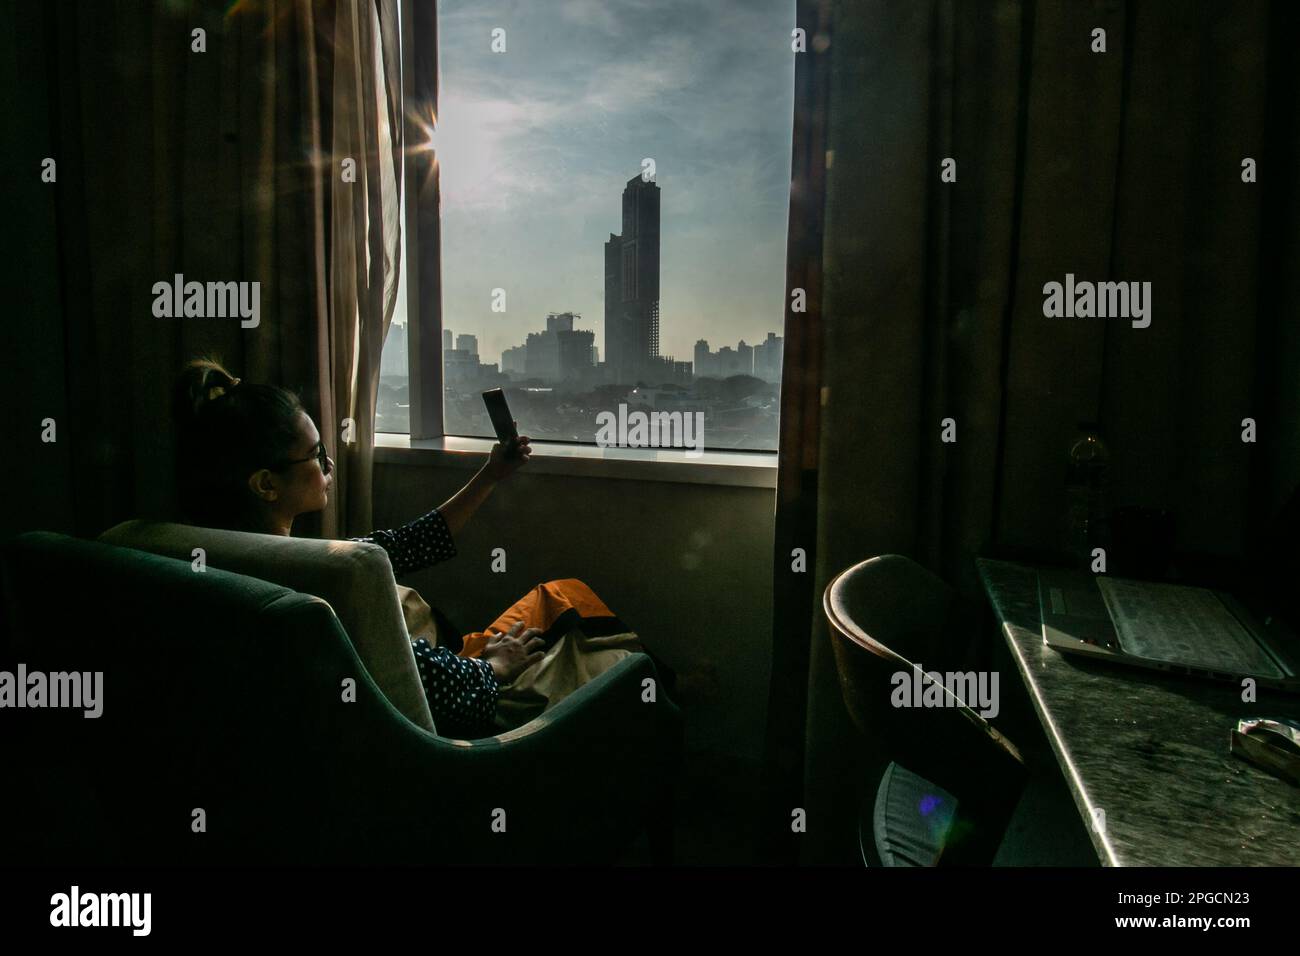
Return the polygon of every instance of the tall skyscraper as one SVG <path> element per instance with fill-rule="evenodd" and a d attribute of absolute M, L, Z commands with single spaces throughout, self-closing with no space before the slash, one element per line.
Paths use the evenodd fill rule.
<path fill-rule="evenodd" d="M 456 339 L 456 348 L 469 354 L 476 356 L 478 355 L 477 342 L 476 336 L 471 334 L 459 334 Z"/>
<path fill-rule="evenodd" d="M 693 372 L 695 377 L 705 377 L 713 374 L 713 357 L 707 340 L 699 339 L 694 346 L 694 353 Z"/>
<path fill-rule="evenodd" d="M 755 345 L 753 352 L 754 375 L 769 382 L 780 383 L 781 377 L 783 354 L 783 338 L 769 331 L 765 341 Z"/>
<path fill-rule="evenodd" d="M 737 374 L 753 375 L 753 347 L 748 345 L 743 339 L 738 343 L 737 350 Z"/>
<path fill-rule="evenodd" d="M 538 378 L 565 389 L 576 389 L 589 384 L 594 370 L 593 352 L 594 331 L 573 328 L 574 322 L 581 319 L 580 315 L 571 312 L 547 314 L 545 331 L 529 333 L 525 345 L 525 375 L 530 378 Z"/>
<path fill-rule="evenodd" d="M 444 351 L 450 351 L 453 347 L 453 334 L 452 330 L 444 328 L 442 333 L 443 347 Z"/>
<path fill-rule="evenodd" d="M 527 349 L 525 344 L 507 349 L 502 353 L 501 370 L 508 373 L 513 373 L 523 376 L 526 372 L 526 361 Z"/>
<path fill-rule="evenodd" d="M 611 234 L 605 245 L 605 350 L 606 364 L 615 381 L 632 382 L 645 373 L 659 355 L 660 234 L 660 191 L 656 183 L 645 181 L 639 174 L 628 181 L 622 195 L 622 234 Z"/>

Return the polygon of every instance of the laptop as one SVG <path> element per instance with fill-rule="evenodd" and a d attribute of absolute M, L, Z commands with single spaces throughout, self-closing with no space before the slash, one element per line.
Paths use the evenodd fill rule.
<path fill-rule="evenodd" d="M 1044 643 L 1058 651 L 1129 665 L 1239 683 L 1244 677 L 1254 678 L 1258 685 L 1300 693 L 1300 645 L 1291 631 L 1277 618 L 1259 619 L 1229 593 L 1199 587 L 1124 579 L 1065 570 L 1040 570 L 1038 577 Z"/>

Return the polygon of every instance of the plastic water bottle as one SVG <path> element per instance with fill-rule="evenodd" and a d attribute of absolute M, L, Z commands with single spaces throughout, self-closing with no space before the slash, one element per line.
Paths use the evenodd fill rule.
<path fill-rule="evenodd" d="M 1092 550 L 1097 547 L 1104 547 L 1106 476 L 1110 455 L 1095 423 L 1086 422 L 1078 424 L 1078 430 L 1069 447 L 1066 480 L 1066 506 L 1063 547 L 1078 567 L 1090 568 L 1093 559 Z"/>

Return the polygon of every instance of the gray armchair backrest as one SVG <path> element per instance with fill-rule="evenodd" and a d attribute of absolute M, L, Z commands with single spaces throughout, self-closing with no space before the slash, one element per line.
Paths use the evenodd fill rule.
<path fill-rule="evenodd" d="M 9 766 L 18 768 L 24 786 L 5 797 L 16 805 L 7 816 L 20 839 L 39 833 L 41 857 L 103 862 L 326 861 L 369 840 L 390 823 L 381 807 L 395 795 L 373 794 L 363 771 L 373 754 L 408 732 L 442 743 L 406 722 L 370 679 L 327 603 L 265 581 L 216 569 L 194 574 L 188 562 L 45 532 L 31 532 L 3 544 L 4 599 L 11 620 L 13 657 L 31 672 L 102 672 L 102 715 L 88 720 L 80 710 L 8 710 Z M 355 682 L 357 704 L 343 700 L 344 680 Z"/>
<path fill-rule="evenodd" d="M 394 706 L 416 725 L 431 732 L 436 731 L 419 676 L 387 552 L 377 545 L 348 541 L 307 539 L 205 528 L 173 523 L 133 520 L 114 526 L 99 537 L 103 542 L 162 555 L 194 564 L 194 549 L 203 549 L 206 566 L 258 578 L 325 600 L 331 606 L 369 673 Z"/>

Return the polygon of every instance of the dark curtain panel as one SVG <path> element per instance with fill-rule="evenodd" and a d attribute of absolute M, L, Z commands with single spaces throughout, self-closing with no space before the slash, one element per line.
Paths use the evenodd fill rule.
<path fill-rule="evenodd" d="M 826 196 L 821 321 L 787 321 L 787 360 L 813 349 L 822 391 L 821 416 L 807 416 L 807 388 L 784 390 L 781 476 L 776 560 L 789 568 L 791 541 L 815 539 L 811 613 L 797 620 L 798 601 L 777 597 L 775 660 L 809 661 L 806 675 L 774 666 L 775 680 L 807 691 L 774 686 L 769 717 L 768 859 L 827 863 L 856 860 L 856 812 L 879 754 L 853 730 L 842 703 L 819 598 L 837 572 L 870 556 L 897 551 L 918 560 L 971 596 L 979 595 L 973 558 L 986 551 L 1050 552 L 1057 548 L 1063 516 L 1066 451 L 1077 422 L 1098 421 L 1112 449 L 1110 504 L 1159 506 L 1175 512 L 1179 550 L 1238 557 L 1300 478 L 1300 420 L 1295 399 L 1298 213 L 1291 173 L 1297 157 L 1296 59 L 1281 37 L 1296 36 L 1296 11 L 1285 3 L 959 3 L 834 2 L 825 155 Z M 1043 285 L 1078 279 L 1151 282 L 1151 326 L 1137 329 L 1121 318 L 1045 318 Z M 806 835 L 789 834 L 792 794 L 809 814 Z M 1242 443 L 1242 418 L 1258 421 L 1258 443 Z M 785 771 L 802 743 L 802 787 Z M 1242 160 L 1258 162 L 1259 182 L 1242 182 Z M 941 182 L 941 162 L 956 159 L 957 182 Z M 1095 28 L 1106 30 L 1106 53 L 1092 52 Z M 941 422 L 955 421 L 956 442 L 941 441 Z M 819 450 L 815 474 L 800 466 L 812 446 Z"/>
<path fill-rule="evenodd" d="M 814 587 L 823 352 L 822 265 L 826 180 L 826 139 L 829 114 L 828 91 L 832 26 L 830 0 L 799 0 L 796 24 L 805 31 L 806 50 L 796 56 L 791 191 L 787 245 L 788 259 L 778 469 L 778 499 L 774 530 L 772 682 L 770 686 L 761 791 L 761 810 L 756 859 L 772 863 L 795 863 L 798 846 L 792 828 L 794 810 L 802 805 L 801 771 L 804 751 L 803 731 L 792 719 L 806 710 L 810 642 L 806 632 L 817 603 Z M 796 296 L 802 293 L 802 311 L 796 311 Z"/>
<path fill-rule="evenodd" d="M 38 319 L 62 325 L 65 406 L 58 439 L 70 458 L 72 532 L 90 536 L 127 517 L 175 518 L 169 390 L 183 362 L 202 352 L 214 352 L 241 378 L 297 388 L 339 465 L 338 494 L 324 513 L 300 518 L 294 533 L 335 535 L 369 522 L 369 463 L 378 355 L 396 295 L 401 138 L 395 0 L 246 0 L 234 3 L 172 1 L 152 3 L 47 4 L 24 11 L 33 86 L 48 87 L 48 154 L 57 160 L 57 185 L 42 185 L 53 204 L 54 254 L 39 267 L 57 271 L 57 310 Z M 259 281 L 260 322 L 242 329 L 238 318 L 157 318 L 152 314 L 153 284 L 181 273 L 187 281 Z M 356 183 L 343 182 L 341 160 L 356 159 Z M 343 448 L 342 421 L 355 420 L 354 443 Z M 205 30 L 205 52 L 194 50 L 195 29 Z"/>

